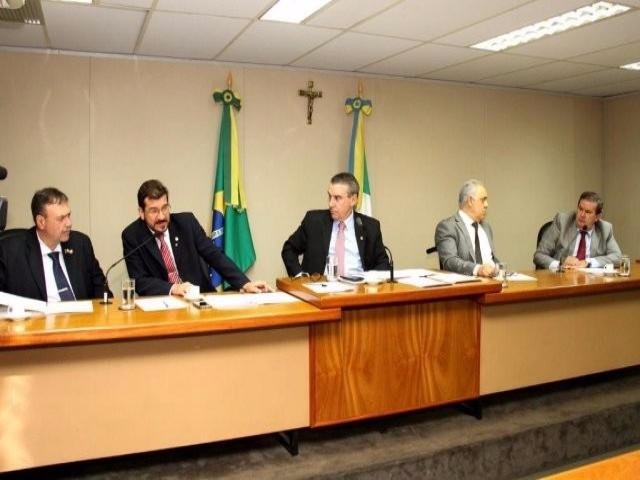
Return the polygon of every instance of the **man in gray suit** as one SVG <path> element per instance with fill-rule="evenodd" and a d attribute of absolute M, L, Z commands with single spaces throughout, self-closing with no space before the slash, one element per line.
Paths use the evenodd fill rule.
<path fill-rule="evenodd" d="M 498 261 L 494 253 L 492 230 L 488 223 L 484 221 L 487 213 L 488 203 L 488 197 L 486 188 L 479 180 L 471 179 L 464 183 L 459 193 L 459 211 L 453 216 L 443 220 L 437 225 L 435 235 L 435 243 L 438 251 L 441 267 L 446 270 L 468 275 L 487 277 L 493 276 L 496 271 L 495 265 Z"/>
<path fill-rule="evenodd" d="M 602 220 L 603 200 L 596 192 L 585 191 L 580 195 L 576 212 L 558 213 L 551 224 L 544 233 L 537 247 L 533 260 L 537 267 L 555 270 L 561 265 L 566 268 L 601 267 L 609 263 L 620 264 L 621 251 L 613 235 L 613 229 L 611 223 Z"/>

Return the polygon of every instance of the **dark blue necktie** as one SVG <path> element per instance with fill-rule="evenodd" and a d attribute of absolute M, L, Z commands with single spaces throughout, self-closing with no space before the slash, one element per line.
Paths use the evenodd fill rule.
<path fill-rule="evenodd" d="M 51 259 L 53 263 L 53 271 L 55 279 L 56 284 L 61 301 L 71 301 L 76 300 L 70 285 L 62 269 L 59 258 L 59 252 L 55 251 L 48 254 Z"/>
<path fill-rule="evenodd" d="M 476 264 L 483 264 L 483 262 L 481 250 L 479 237 L 478 230 L 478 223 L 473 221 L 472 226 L 474 227 L 475 233 L 475 237 L 474 241 L 475 247 L 475 254 Z"/>

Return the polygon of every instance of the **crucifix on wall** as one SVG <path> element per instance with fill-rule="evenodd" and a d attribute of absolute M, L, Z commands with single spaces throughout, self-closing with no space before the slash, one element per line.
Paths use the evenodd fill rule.
<path fill-rule="evenodd" d="M 313 105 L 315 98 L 322 98 L 322 91 L 313 91 L 314 82 L 310 80 L 307 83 L 307 90 L 299 89 L 299 96 L 307 97 L 307 124 L 312 124 Z"/>

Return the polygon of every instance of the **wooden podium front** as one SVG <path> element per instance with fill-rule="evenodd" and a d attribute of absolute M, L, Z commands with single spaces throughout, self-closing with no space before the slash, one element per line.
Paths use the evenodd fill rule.
<path fill-rule="evenodd" d="M 481 281 L 458 285 L 422 289 L 400 284 L 383 284 L 377 287 L 358 286 L 354 292 L 335 294 L 315 294 L 303 285 L 307 279 L 283 279 L 277 281 L 277 287 L 322 309 L 340 307 L 342 311 L 342 321 L 310 326 L 310 420 L 313 427 L 373 417 L 477 398 L 479 393 L 480 311 L 475 299 L 482 294 L 500 291 L 500 284 L 492 281 Z"/>

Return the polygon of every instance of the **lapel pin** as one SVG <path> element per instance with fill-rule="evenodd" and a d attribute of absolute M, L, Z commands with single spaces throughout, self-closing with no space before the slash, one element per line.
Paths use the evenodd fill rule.
<path fill-rule="evenodd" d="M 65 248 L 64 251 L 65 254 L 72 255 L 74 251 L 72 250 L 74 249 Z"/>

